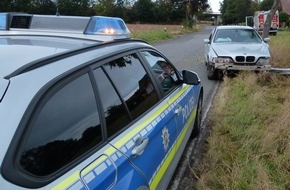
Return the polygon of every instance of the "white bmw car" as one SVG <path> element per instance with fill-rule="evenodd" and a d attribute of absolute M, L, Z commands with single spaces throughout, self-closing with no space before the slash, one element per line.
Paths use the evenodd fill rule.
<path fill-rule="evenodd" d="M 255 29 L 251 27 L 245 26 L 217 26 L 212 32 L 208 39 L 204 39 L 205 47 L 205 60 L 207 67 L 207 73 L 208 79 L 213 80 L 218 80 L 222 78 L 225 73 L 230 74 L 235 73 L 240 70 L 260 71 L 265 70 L 269 70 L 272 66 L 269 64 L 271 55 L 268 43 L 271 40 L 268 38 L 262 39 Z"/>

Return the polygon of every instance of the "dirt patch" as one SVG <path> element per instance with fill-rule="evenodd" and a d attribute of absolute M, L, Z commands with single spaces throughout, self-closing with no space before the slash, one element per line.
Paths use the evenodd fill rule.
<path fill-rule="evenodd" d="M 149 31 L 154 30 L 165 30 L 173 34 L 177 34 L 181 33 L 182 27 L 182 25 L 162 25 L 144 24 L 127 24 L 127 26 L 131 32 L 132 33 L 137 33 Z"/>

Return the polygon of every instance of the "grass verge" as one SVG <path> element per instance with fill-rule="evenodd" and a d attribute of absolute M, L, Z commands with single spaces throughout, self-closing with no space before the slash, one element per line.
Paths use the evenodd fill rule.
<path fill-rule="evenodd" d="M 272 51 L 271 63 L 273 67 L 283 67 L 290 68 L 290 54 L 289 56 L 290 48 L 290 31 L 279 31 L 277 35 L 278 36 L 270 36 L 271 40 L 270 43 L 271 53 Z"/>
<path fill-rule="evenodd" d="M 290 108 L 290 76 L 285 76 L 271 75 L 267 73 L 256 74 L 252 73 L 244 72 L 235 78 L 225 78 L 220 87 L 214 103 L 214 108 L 210 116 L 209 126 L 212 130 L 208 140 L 208 144 L 206 152 L 194 176 L 198 178 L 196 189 L 217 190 L 221 189 L 256 190 L 280 190 L 290 189 L 290 116 L 289 112 Z M 272 51 L 272 55 L 271 64 L 275 67 L 290 67 L 290 55 L 286 52 L 290 52 L 289 46 L 290 36 L 290 32 L 279 32 L 277 36 L 271 37 L 270 47 Z"/>
<path fill-rule="evenodd" d="M 131 32 L 131 37 L 147 41 L 148 43 L 153 44 L 164 40 L 171 39 L 178 37 L 179 35 L 186 34 L 201 30 L 201 26 L 195 26 L 192 28 L 185 28 L 180 25 L 158 25 L 138 24 L 128 24 L 129 29 Z"/>
<path fill-rule="evenodd" d="M 132 38 L 135 38 L 144 40 L 151 44 L 156 43 L 160 41 L 168 39 L 171 39 L 175 36 L 169 32 L 167 32 L 163 30 L 152 30 L 154 31 L 150 31 L 138 32 L 132 33 Z"/>

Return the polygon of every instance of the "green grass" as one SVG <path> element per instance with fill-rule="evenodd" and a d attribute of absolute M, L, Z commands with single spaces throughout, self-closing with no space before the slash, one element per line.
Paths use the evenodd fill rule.
<path fill-rule="evenodd" d="M 174 37 L 174 35 L 169 32 L 165 32 L 164 30 L 151 30 L 153 31 L 140 32 L 136 33 L 132 33 L 132 38 L 135 38 L 144 40 L 151 44 L 159 42 L 163 40 L 170 39 Z"/>
<path fill-rule="evenodd" d="M 177 37 L 177 35 L 167 31 L 161 30 L 150 30 L 152 31 L 134 32 L 131 35 L 132 38 L 135 38 L 147 41 L 150 44 L 152 44 L 160 42 L 164 40 L 172 39 L 176 37 Z M 197 28 L 193 28 L 191 29 L 187 28 L 183 28 L 178 34 L 179 35 L 186 34 L 201 30 L 201 27 Z"/>
<path fill-rule="evenodd" d="M 289 56 L 290 48 L 290 31 L 279 31 L 277 35 L 278 36 L 270 36 L 270 46 L 272 54 L 271 62 L 274 67 L 285 67 L 290 68 L 290 54 Z"/>
<path fill-rule="evenodd" d="M 214 102 L 214 108 L 210 115 L 209 126 L 211 130 L 205 155 L 197 169 L 198 180 L 197 183 L 197 189 L 216 190 L 222 189 L 235 190 L 284 190 L 290 189 L 290 85 L 290 76 L 285 76 L 271 75 L 267 73 L 254 74 L 254 73 L 243 72 L 238 76 L 234 78 L 225 78 L 220 87 Z M 290 67 L 290 55 L 288 55 L 290 51 L 290 32 L 279 32 L 277 36 L 271 37 L 272 61 L 276 67 Z"/>

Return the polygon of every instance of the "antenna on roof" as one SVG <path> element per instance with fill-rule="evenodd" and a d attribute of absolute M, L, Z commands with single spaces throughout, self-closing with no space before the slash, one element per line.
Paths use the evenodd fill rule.
<path fill-rule="evenodd" d="M 56 0 L 56 6 L 57 10 L 56 8 L 56 14 L 54 15 L 59 16 L 60 16 L 59 10 L 58 7 L 58 0 Z"/>
<path fill-rule="evenodd" d="M 56 11 L 56 16 L 60 16 L 60 14 L 58 10 L 58 5 Z"/>

